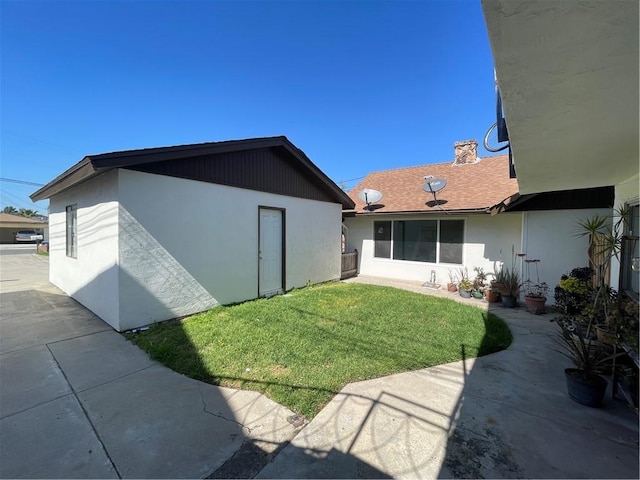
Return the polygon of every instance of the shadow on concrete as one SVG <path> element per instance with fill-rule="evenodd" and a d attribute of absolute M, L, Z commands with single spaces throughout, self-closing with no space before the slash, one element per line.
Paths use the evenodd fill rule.
<path fill-rule="evenodd" d="M 219 398 L 210 398 L 218 389 L 210 385 L 201 384 L 203 389 L 209 392 L 202 398 L 206 411 L 233 421 L 242 427 L 234 450 L 224 462 L 207 474 L 205 478 L 254 478 L 286 448 L 296 452 L 296 463 L 292 468 L 297 468 L 299 463 L 313 465 L 311 478 L 355 478 L 352 472 L 357 472 L 358 478 L 392 478 L 363 460 L 333 448 L 328 451 L 309 448 L 300 449 L 290 444 L 290 440 L 295 436 L 306 423 L 305 419 L 283 408 L 276 411 L 266 412 L 258 402 L 267 398 L 257 392 L 221 388 L 226 394 Z M 302 386 L 273 382 L 264 382 L 238 377 L 223 376 L 208 372 L 199 355 L 183 328 L 174 328 L 172 334 L 177 344 L 181 345 L 180 352 L 181 357 L 188 357 L 188 370 L 198 372 L 198 379 L 216 385 L 226 380 L 248 384 L 254 387 L 258 384 L 267 385 L 279 385 L 294 389 L 321 390 L 334 394 L 339 393 L 310 386 Z M 291 427 L 288 433 L 274 435 L 272 430 L 283 428 L 278 423 L 283 423 Z M 237 401 L 237 396 L 245 396 L 247 400 Z M 126 338 L 136 334 L 124 333 Z M 278 415 L 277 419 L 269 418 Z"/>
<path fill-rule="evenodd" d="M 332 391 L 314 386 L 256 380 L 239 376 L 223 376 L 207 370 L 181 324 L 177 321 L 170 336 L 179 336 L 172 344 L 181 345 L 180 356 L 184 371 L 195 372 L 198 379 L 215 384 L 227 381 L 260 390 L 260 386 L 279 386 L 297 390 L 321 390 L 336 397 L 296 438 L 290 445 L 256 443 L 248 438 L 233 457 L 212 474 L 212 478 L 246 478 L 256 475 L 260 478 L 390 478 L 399 474 L 422 476 L 427 465 L 431 465 L 438 456 L 451 424 L 451 414 L 446 405 L 422 401 L 425 392 L 413 391 L 406 395 L 396 394 L 392 384 L 381 391 L 360 393 L 346 388 L 340 391 Z M 331 336 L 344 346 L 344 355 L 355 349 L 366 354 L 379 354 L 380 345 L 354 341 L 353 338 L 337 337 L 335 332 L 323 328 L 322 334 Z M 482 355 L 496 351 L 495 341 L 491 341 L 501 324 L 491 315 L 478 311 L 483 316 L 488 336 L 480 348 Z M 321 317 L 324 325 L 339 320 L 291 306 L 304 319 L 308 317 Z M 383 352 L 387 357 L 403 365 L 408 359 L 399 348 Z M 411 332 L 399 331 L 393 335 L 393 343 L 401 345 L 411 338 Z M 424 436 L 434 432 L 440 441 L 425 447 Z M 350 419 L 348 431 L 339 425 L 346 419 Z M 315 431 L 320 433 L 308 442 L 303 441 L 308 436 L 313 437 Z M 461 344 L 462 356 L 466 358 L 466 347 Z M 441 380 L 445 382 L 452 380 L 445 376 Z M 392 457 L 401 454 L 402 459 Z M 271 463 L 277 454 L 277 462 Z M 454 382 L 453 389 L 459 388 Z"/>
<path fill-rule="evenodd" d="M 438 478 L 638 478 L 638 416 L 623 403 L 608 397 L 603 409 L 592 409 L 573 402 L 567 396 L 563 370 L 569 365 L 552 340 L 557 328 L 551 321 L 553 314 L 535 316 L 522 309 L 505 309 L 492 304 L 491 311 L 505 318 L 514 336 L 513 344 L 506 350 L 484 357 L 480 357 L 464 368 L 464 384 L 453 414 L 446 449 L 446 455 Z"/>

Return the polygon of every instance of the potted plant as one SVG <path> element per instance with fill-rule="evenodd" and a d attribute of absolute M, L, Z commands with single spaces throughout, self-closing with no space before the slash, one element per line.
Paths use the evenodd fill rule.
<path fill-rule="evenodd" d="M 522 283 L 521 283 L 519 274 L 517 270 L 509 268 L 503 268 L 503 272 L 504 276 L 503 281 L 503 288 L 500 292 L 502 299 L 502 306 L 508 308 L 515 308 L 517 305 L 517 301 Z"/>
<path fill-rule="evenodd" d="M 459 281 L 458 287 L 459 295 L 464 298 L 470 298 L 471 296 L 471 292 L 473 288 L 473 284 L 470 279 L 466 278 L 464 278 Z"/>
<path fill-rule="evenodd" d="M 486 280 L 486 274 L 482 267 L 474 267 L 474 271 L 477 273 L 473 281 L 472 291 L 472 295 L 474 298 L 483 299 Z"/>
<path fill-rule="evenodd" d="M 457 282 L 456 284 L 457 277 L 456 273 L 451 269 L 449 269 L 449 282 L 447 285 L 447 290 L 450 292 L 456 292 L 457 290 Z"/>
<path fill-rule="evenodd" d="M 617 220 L 610 220 L 605 217 L 595 216 L 579 222 L 578 236 L 587 236 L 589 241 L 588 252 L 591 275 L 590 279 L 593 292 L 590 306 L 586 311 L 590 319 L 594 320 L 595 329 L 601 340 L 610 343 L 616 343 L 621 332 L 617 331 L 624 325 L 629 325 L 624 317 L 626 296 L 615 292 L 606 282 L 612 258 L 620 259 L 624 240 L 624 235 L 630 227 L 631 213 L 628 205 L 616 209 L 614 213 Z"/>
<path fill-rule="evenodd" d="M 495 289 L 492 287 L 487 287 L 484 292 L 485 296 L 485 300 L 486 299 L 488 303 L 496 303 L 500 301 L 501 300 L 501 296 L 499 292 Z"/>
<path fill-rule="evenodd" d="M 548 287 L 545 282 L 540 282 L 539 276 L 538 263 L 541 261 L 538 259 L 529 259 L 524 261 L 527 265 L 528 279 L 523 284 L 525 295 L 525 303 L 527 311 L 536 315 L 545 313 L 546 293 L 547 295 Z M 536 273 L 536 283 L 530 280 L 529 272 L 531 263 L 535 265 Z"/>
<path fill-rule="evenodd" d="M 572 361 L 575 368 L 565 368 L 565 376 L 568 393 L 571 399 L 581 404 L 592 407 L 597 407 L 601 405 L 607 386 L 607 381 L 599 375 L 608 361 L 614 359 L 603 347 L 589 336 L 591 324 L 587 330 L 587 336 L 583 335 L 581 330 L 572 328 L 570 324 L 560 318 L 558 322 L 561 328 L 557 342 L 562 348 L 562 353 Z"/>
<path fill-rule="evenodd" d="M 499 295 L 505 290 L 505 286 L 504 281 L 506 277 L 504 270 L 501 266 L 500 268 L 496 270 L 494 274 L 494 279 L 490 282 L 491 290 L 495 292 Z"/>

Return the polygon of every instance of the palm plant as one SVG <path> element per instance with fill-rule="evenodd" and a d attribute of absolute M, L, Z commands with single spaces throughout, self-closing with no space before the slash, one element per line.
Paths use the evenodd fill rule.
<path fill-rule="evenodd" d="M 2 213 L 4 213 L 16 215 L 19 213 L 18 211 L 15 207 L 11 206 L 6 206 L 2 211 Z"/>
<path fill-rule="evenodd" d="M 19 215 L 27 218 L 31 218 L 36 215 L 38 214 L 38 212 L 34 210 L 29 209 L 21 208 L 18 212 Z"/>

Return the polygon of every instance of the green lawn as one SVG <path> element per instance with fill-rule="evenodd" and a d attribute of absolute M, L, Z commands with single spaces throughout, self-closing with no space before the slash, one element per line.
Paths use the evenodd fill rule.
<path fill-rule="evenodd" d="M 392 288 L 350 283 L 329 283 L 292 291 L 288 295 L 252 301 L 233 306 L 219 308 L 181 320 L 154 325 L 148 331 L 126 335 L 154 358 L 178 372 L 213 384 L 260 391 L 274 400 L 311 419 L 347 383 L 459 360 L 464 356 L 474 357 L 505 349 L 511 342 L 512 336 L 503 321 L 491 313 L 453 301 Z"/>

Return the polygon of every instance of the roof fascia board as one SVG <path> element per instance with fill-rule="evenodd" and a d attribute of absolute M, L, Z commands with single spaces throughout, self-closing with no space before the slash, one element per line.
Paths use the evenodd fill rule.
<path fill-rule="evenodd" d="M 344 208 L 351 209 L 355 207 L 355 202 L 327 176 L 308 158 L 304 152 L 299 149 L 284 137 L 283 138 L 282 146 L 317 177 L 321 180 L 323 184 L 331 190 Z"/>
<path fill-rule="evenodd" d="M 236 140 L 170 147 L 161 147 L 126 151 L 86 156 L 82 161 L 75 165 L 35 192 L 29 197 L 34 201 L 42 200 L 50 197 L 87 180 L 99 173 L 103 173 L 111 169 L 197 156 L 246 150 L 275 147 L 283 147 L 308 171 L 321 181 L 324 187 L 329 189 L 338 203 L 345 208 L 354 208 L 356 203 L 328 177 L 299 149 L 284 136 Z"/>
<path fill-rule="evenodd" d="M 442 210 L 438 210 L 424 211 L 424 210 L 383 212 L 354 212 L 355 216 L 379 216 L 390 215 L 394 216 L 403 215 L 411 215 L 452 214 L 476 214 L 474 213 L 486 214 L 490 212 L 488 207 L 484 208 L 472 209 Z"/>
<path fill-rule="evenodd" d="M 94 176 L 97 172 L 92 163 L 89 157 L 84 157 L 81 161 L 64 172 L 46 185 L 29 196 L 33 202 L 48 198 L 60 192 Z"/>
<path fill-rule="evenodd" d="M 164 147 L 109 153 L 89 156 L 95 169 L 99 170 L 124 167 L 192 157 L 205 155 L 271 147 L 281 145 L 284 137 L 269 137 L 265 138 L 206 143 L 186 146 Z"/>

